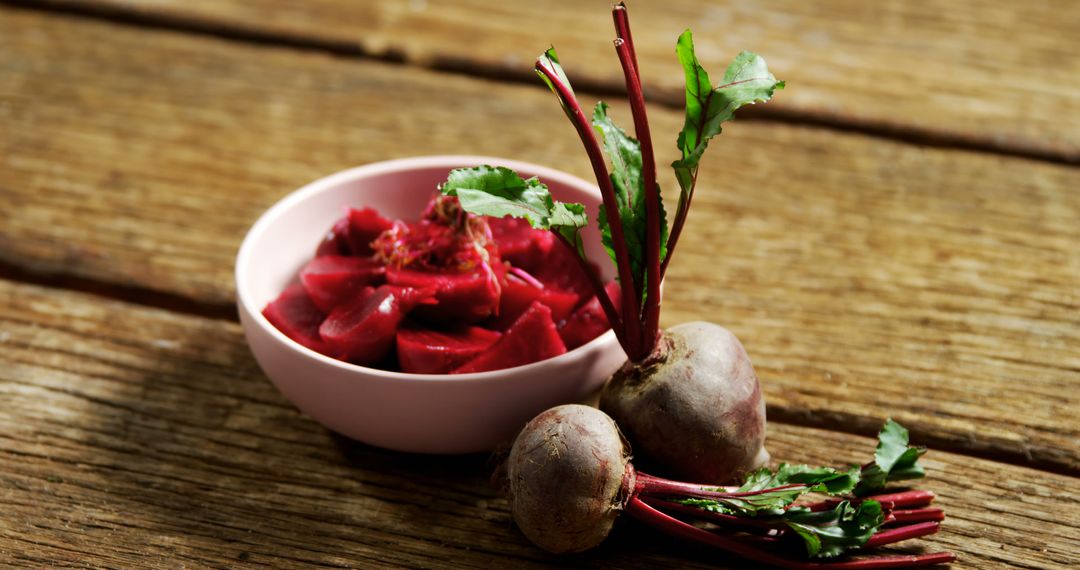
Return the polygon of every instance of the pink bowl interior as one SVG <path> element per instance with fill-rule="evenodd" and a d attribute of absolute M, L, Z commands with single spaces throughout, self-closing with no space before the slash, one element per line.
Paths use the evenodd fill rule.
<path fill-rule="evenodd" d="M 594 185 L 567 174 L 534 165 L 490 157 L 443 156 L 394 160 L 347 170 L 313 182 L 285 197 L 264 214 L 250 230 L 239 252 L 236 269 L 238 304 L 247 339 L 261 367 L 283 394 L 301 409 L 331 429 L 362 441 L 399 450 L 440 453 L 454 453 L 487 450 L 504 439 L 535 414 L 550 406 L 578 399 L 597 387 L 625 359 L 611 331 L 584 346 L 550 360 L 501 371 L 451 376 L 403 374 L 362 367 L 334 360 L 304 348 L 284 336 L 261 315 L 262 308 L 294 280 L 334 221 L 342 216 L 348 207 L 372 207 L 389 217 L 415 220 L 451 168 L 487 164 L 509 166 L 524 176 L 539 176 L 557 199 L 585 203 L 593 219 L 600 200 Z M 594 227 L 585 231 L 586 252 L 598 262 L 606 280 L 614 274 Z"/>

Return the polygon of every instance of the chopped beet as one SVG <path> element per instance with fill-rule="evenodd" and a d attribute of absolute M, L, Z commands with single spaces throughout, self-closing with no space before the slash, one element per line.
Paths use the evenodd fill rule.
<path fill-rule="evenodd" d="M 545 288 L 540 297 L 540 302 L 551 309 L 553 321 L 557 323 L 561 323 L 567 319 L 571 315 L 582 299 L 582 296 L 575 292 L 558 290 L 553 288 Z"/>
<path fill-rule="evenodd" d="M 590 277 L 584 272 L 581 262 L 573 250 L 561 243 L 557 243 L 551 249 L 540 266 L 531 273 L 547 287 L 576 293 L 583 298 L 587 298 L 592 295 L 594 291 Z M 593 265 L 592 270 L 596 273 L 597 269 Z"/>
<path fill-rule="evenodd" d="M 370 256 L 374 251 L 371 244 L 377 237 L 393 225 L 391 221 L 381 215 L 375 210 L 371 208 L 350 208 L 347 215 L 348 231 L 347 238 L 350 254 L 357 256 Z"/>
<path fill-rule="evenodd" d="M 316 250 L 315 256 L 316 258 L 328 255 L 350 255 L 350 248 L 348 242 L 348 219 L 346 217 L 337 221 L 320 242 Z"/>
<path fill-rule="evenodd" d="M 496 343 L 459 368 L 455 369 L 452 373 L 465 373 L 489 371 L 527 364 L 560 355 L 566 352 L 566 348 L 558 333 L 549 308 L 539 302 L 534 302 L 529 308 L 503 335 Z"/>
<path fill-rule="evenodd" d="M 559 332 L 568 350 L 584 345 L 609 329 L 610 325 L 595 294 L 591 299 L 576 310 L 560 327 Z M 613 281 L 604 286 L 606 291 L 617 308 L 621 299 L 619 285 Z"/>
<path fill-rule="evenodd" d="M 397 334 L 397 354 L 402 371 L 410 373 L 445 374 L 465 363 L 495 343 L 502 335 L 498 332 L 475 326 L 468 326 L 446 331 L 439 331 L 418 327 L 402 327 Z"/>
<path fill-rule="evenodd" d="M 370 258 L 327 255 L 315 259 L 308 263 L 300 273 L 300 279 L 309 297 L 324 313 L 329 313 L 338 305 L 358 295 L 364 287 L 381 285 L 385 277 L 385 269 L 380 262 Z"/>
<path fill-rule="evenodd" d="M 335 222 L 316 248 L 315 257 L 299 272 L 300 285 L 293 286 L 263 310 L 266 317 L 289 337 L 327 356 L 382 369 L 421 373 L 446 373 L 473 363 L 486 369 L 523 364 L 565 352 L 562 336 L 573 340 L 600 333 L 607 325 L 594 331 L 597 309 L 568 323 L 592 294 L 590 278 L 573 252 L 559 243 L 552 232 L 532 229 L 525 220 L 488 218 L 465 213 L 456 197 L 435 194 L 416 222 L 390 221 L 371 208 L 351 208 Z M 509 354 L 484 356 L 504 334 L 516 329 L 517 344 L 504 344 Z M 411 323 L 397 336 L 406 315 Z"/>
<path fill-rule="evenodd" d="M 291 339 L 306 347 L 326 355 L 327 349 L 319 334 L 319 328 L 326 315 L 310 300 L 302 286 L 298 285 L 289 286 L 276 300 L 269 303 L 263 310 L 263 314 L 274 326 Z"/>
<path fill-rule="evenodd" d="M 523 281 L 513 276 L 508 276 L 501 295 L 499 308 L 497 316 L 493 317 L 486 325 L 497 330 L 506 330 L 530 307 L 532 303 L 539 300 L 543 289 Z"/>
<path fill-rule="evenodd" d="M 498 314 L 485 324 L 497 330 L 505 330 L 514 323 L 521 314 L 525 312 L 534 301 L 538 301 L 547 306 L 552 312 L 553 322 L 560 323 L 567 319 L 581 300 L 581 296 L 577 293 L 550 288 L 541 287 L 528 283 L 511 273 L 507 278 L 502 290 Z"/>
<path fill-rule="evenodd" d="M 333 355 L 357 364 L 371 364 L 384 358 L 392 347 L 399 325 L 406 314 L 418 304 L 431 299 L 434 293 L 432 289 L 420 289 L 384 285 L 365 294 L 359 295 L 334 309 L 323 322 L 318 331 L 323 340 L 331 350 Z"/>
<path fill-rule="evenodd" d="M 477 322 L 494 314 L 498 310 L 502 286 L 500 281 L 505 281 L 504 270 L 501 263 L 493 265 L 491 273 L 481 267 L 467 273 L 441 273 L 389 267 L 387 271 L 387 282 L 393 285 L 418 288 L 435 288 L 436 304 L 417 308 L 417 315 L 423 318 L 442 322 L 451 321 Z"/>
<path fill-rule="evenodd" d="M 547 256 L 555 245 L 554 235 L 550 232 L 532 228 L 525 219 L 508 218 L 489 218 L 488 223 L 491 229 L 492 236 L 497 246 L 500 257 L 506 262 L 531 272 L 536 270 L 542 266 Z"/>

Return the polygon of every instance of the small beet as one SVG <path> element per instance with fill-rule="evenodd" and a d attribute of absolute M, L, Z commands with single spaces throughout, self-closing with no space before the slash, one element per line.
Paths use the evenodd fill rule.
<path fill-rule="evenodd" d="M 597 546 L 605 539 L 626 503 L 629 489 L 633 488 L 633 470 L 629 468 L 629 451 L 615 423 L 606 415 L 593 408 L 580 405 L 564 405 L 547 410 L 531 420 L 517 437 L 511 449 L 507 464 L 512 512 L 516 524 L 533 543 L 553 553 L 580 552 Z"/>
<path fill-rule="evenodd" d="M 551 309 L 538 302 L 534 302 L 530 307 L 503 335 L 496 343 L 459 368 L 455 369 L 452 373 L 468 373 L 495 370 L 531 363 L 565 353 L 566 349 L 551 318 Z"/>
<path fill-rule="evenodd" d="M 325 315 L 310 299 L 301 285 L 291 285 L 278 298 L 267 305 L 263 310 L 263 314 L 274 326 L 291 339 L 306 347 L 321 353 L 326 353 L 326 347 L 319 334 L 319 328 L 324 319 Z"/>
<path fill-rule="evenodd" d="M 383 285 L 376 289 L 370 290 L 339 306 L 328 316 L 319 328 L 319 334 L 334 356 L 358 364 L 365 365 L 377 362 L 385 357 L 393 345 L 399 325 L 407 313 L 420 303 L 430 300 L 433 296 L 433 290 Z"/>
<path fill-rule="evenodd" d="M 385 275 L 385 268 L 378 262 L 370 258 L 335 255 L 326 255 L 310 261 L 300 272 L 300 280 L 309 297 L 324 313 L 329 313 L 338 305 L 358 295 L 365 287 L 381 285 Z"/>
<path fill-rule="evenodd" d="M 494 344 L 502 335 L 498 332 L 475 326 L 469 326 L 446 331 L 439 331 L 417 327 L 403 327 L 397 332 L 396 342 L 398 358 L 402 372 L 428 374 L 445 374 L 467 362 Z"/>

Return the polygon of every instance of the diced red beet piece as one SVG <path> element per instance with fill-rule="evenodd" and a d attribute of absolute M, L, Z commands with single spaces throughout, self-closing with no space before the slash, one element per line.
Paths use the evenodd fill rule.
<path fill-rule="evenodd" d="M 462 321 L 468 323 L 477 322 L 494 314 L 499 306 L 501 291 L 505 272 L 501 264 L 493 265 L 494 275 L 480 268 L 468 273 L 441 273 L 388 267 L 386 277 L 389 284 L 398 286 L 435 289 L 436 304 L 417 308 L 417 315 L 426 319 L 438 321 Z"/>
<path fill-rule="evenodd" d="M 370 258 L 327 255 L 312 260 L 300 271 L 300 280 L 312 302 L 324 312 L 329 313 L 338 305 L 358 295 L 364 287 L 381 285 L 385 278 L 385 267 L 379 262 Z"/>
<path fill-rule="evenodd" d="M 534 301 L 538 301 L 547 306 L 552 312 L 552 320 L 558 324 L 567 319 L 581 300 L 581 296 L 576 293 L 549 288 L 541 288 L 523 281 L 509 274 L 503 287 L 498 314 L 486 325 L 498 330 L 504 330 L 511 326 L 529 307 Z"/>
<path fill-rule="evenodd" d="M 532 303 L 539 300 L 543 289 L 530 284 L 512 276 L 508 276 L 502 290 L 498 315 L 484 325 L 499 330 L 506 330 L 530 307 Z"/>
<path fill-rule="evenodd" d="M 393 225 L 391 221 L 381 215 L 375 210 L 371 208 L 350 208 L 346 217 L 348 221 L 348 234 L 349 254 L 356 256 L 370 256 L 374 251 L 370 244 L 381 234 Z"/>
<path fill-rule="evenodd" d="M 323 322 L 318 331 L 322 339 L 331 351 L 331 355 L 361 365 L 371 364 L 384 358 L 392 347 L 399 326 L 405 315 L 418 304 L 433 299 L 434 290 L 383 285 L 367 293 L 356 297 L 334 309 Z"/>
<path fill-rule="evenodd" d="M 499 340 L 486 350 L 450 373 L 464 373 L 490 371 L 522 365 L 557 356 L 566 352 L 566 348 L 551 317 L 551 310 L 538 301 L 533 303 L 503 335 Z"/>
<path fill-rule="evenodd" d="M 320 257 L 328 255 L 350 255 L 350 250 L 348 239 L 348 234 L 349 224 L 347 216 L 337 221 L 319 244 L 316 250 L 315 257 Z"/>
<path fill-rule="evenodd" d="M 326 315 L 312 302 L 301 285 L 294 285 L 289 287 L 275 300 L 267 304 L 262 313 L 274 326 L 291 339 L 306 347 L 321 353 L 326 353 L 326 347 L 319 334 L 319 328 Z"/>
<path fill-rule="evenodd" d="M 540 298 L 540 302 L 547 306 L 551 309 L 553 321 L 557 323 L 561 323 L 567 319 L 578 305 L 583 297 L 577 293 L 568 291 L 562 291 L 552 288 L 545 288 Z"/>
<path fill-rule="evenodd" d="M 572 314 L 561 326 L 559 332 L 568 350 L 571 350 L 585 344 L 610 329 L 610 325 L 598 299 L 595 295 Z M 621 300 L 620 289 L 617 282 L 611 281 L 604 287 L 618 311 Z"/>
<path fill-rule="evenodd" d="M 577 253 L 563 243 L 558 242 L 551 248 L 543 262 L 536 270 L 531 272 L 533 276 L 543 283 L 545 287 L 565 291 L 571 291 L 586 299 L 593 294 L 592 283 L 590 278 L 583 270 L 577 258 Z"/>
<path fill-rule="evenodd" d="M 437 374 L 445 374 L 460 366 L 488 348 L 500 338 L 501 333 L 480 327 L 470 326 L 444 331 L 439 331 L 426 328 L 412 327 L 402 327 L 396 335 L 398 360 L 402 371 L 410 373 Z"/>
<path fill-rule="evenodd" d="M 513 265 L 531 272 L 536 270 L 540 267 L 551 250 L 555 245 L 555 237 L 549 231 L 533 229 L 525 219 L 507 218 L 488 218 L 488 223 L 501 258 Z"/>

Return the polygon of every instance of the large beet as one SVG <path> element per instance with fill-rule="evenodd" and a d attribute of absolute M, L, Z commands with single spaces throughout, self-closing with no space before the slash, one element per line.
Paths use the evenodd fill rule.
<path fill-rule="evenodd" d="M 608 534 L 614 522 L 625 506 L 633 485 L 628 449 L 615 423 L 600 411 L 586 406 L 572 404 L 555 407 L 542 413 L 529 422 L 515 440 L 507 463 L 512 509 L 515 521 L 524 534 L 538 546 L 554 553 L 580 552 L 600 544 Z"/>
<path fill-rule="evenodd" d="M 736 337 L 725 328 L 707 322 L 694 322 L 673 326 L 664 333 L 652 357 L 640 363 L 629 362 L 612 376 L 602 391 L 600 407 L 614 419 L 634 444 L 636 453 L 656 468 L 686 480 L 719 483 L 728 482 L 767 463 L 769 456 L 764 447 L 765 429 L 765 405 L 757 377 L 746 352 Z"/>

